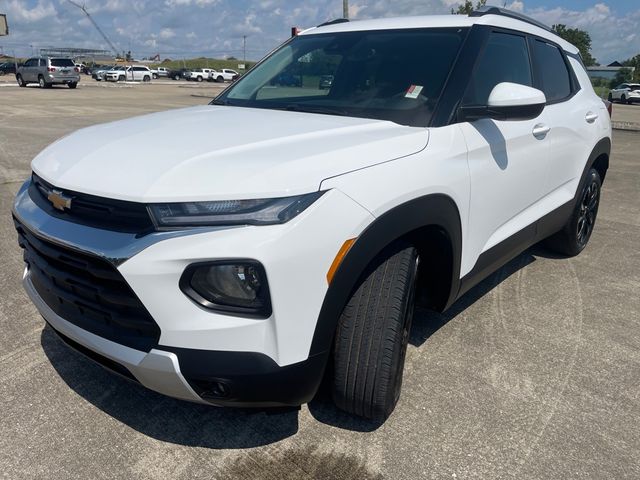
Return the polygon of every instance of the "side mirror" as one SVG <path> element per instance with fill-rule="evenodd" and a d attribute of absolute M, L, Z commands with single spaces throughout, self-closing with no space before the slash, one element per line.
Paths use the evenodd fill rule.
<path fill-rule="evenodd" d="M 528 120 L 538 117 L 542 112 L 546 104 L 546 98 L 544 93 L 538 89 L 515 83 L 504 82 L 496 85 L 491 92 L 486 106 L 464 106 L 459 109 L 463 120 L 471 121 L 483 118 L 488 118 L 505 121 Z"/>

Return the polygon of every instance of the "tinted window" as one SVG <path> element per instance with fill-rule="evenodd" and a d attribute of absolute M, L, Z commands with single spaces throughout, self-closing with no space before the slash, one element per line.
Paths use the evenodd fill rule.
<path fill-rule="evenodd" d="M 481 56 L 475 69 L 464 99 L 465 105 L 486 105 L 491 92 L 496 85 L 503 82 L 510 82 L 528 86 L 532 86 L 532 76 L 526 40 L 523 36 L 494 32 L 490 36 L 484 51 Z"/>
<path fill-rule="evenodd" d="M 75 67 L 75 65 L 73 61 L 69 59 L 51 59 L 51 66 L 58 67 Z"/>
<path fill-rule="evenodd" d="M 37 65 L 36 60 L 32 59 L 29 59 L 24 63 L 24 67 L 31 67 Z"/>
<path fill-rule="evenodd" d="M 555 46 L 542 41 L 536 40 L 534 43 L 534 56 L 536 63 L 540 83 L 540 87 L 545 94 L 548 102 L 558 101 L 567 98 L 571 93 L 571 78 L 562 54 L 559 48 Z"/>
<path fill-rule="evenodd" d="M 280 109 L 389 120 L 400 124 L 422 126 L 428 125 L 432 111 L 439 98 L 446 79 L 467 31 L 459 28 L 451 29 L 391 30 L 344 32 L 304 35 L 296 37 L 243 77 L 214 102 L 243 107 Z M 330 75 L 334 80 L 329 88 L 320 88 L 320 77 Z"/>

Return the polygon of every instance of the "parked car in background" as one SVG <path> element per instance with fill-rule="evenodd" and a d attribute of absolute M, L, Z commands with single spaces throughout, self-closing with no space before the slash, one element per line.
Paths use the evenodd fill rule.
<path fill-rule="evenodd" d="M 152 73 L 148 67 L 144 66 L 126 66 L 121 69 L 106 71 L 105 79 L 108 81 L 138 81 L 149 82 L 152 78 Z"/>
<path fill-rule="evenodd" d="M 220 70 L 213 70 L 210 74 L 208 81 L 215 81 L 221 83 L 225 81 L 229 81 L 229 82 L 233 81 L 234 77 L 238 75 L 238 72 L 230 69 L 224 69 Z"/>
<path fill-rule="evenodd" d="M 41 88 L 48 88 L 55 84 L 66 84 L 70 89 L 75 89 L 80 79 L 79 69 L 75 65 L 72 59 L 67 58 L 35 57 L 27 60 L 22 66 L 18 67 L 16 74 L 16 79 L 20 87 L 24 87 L 29 83 L 39 83 Z"/>
<path fill-rule="evenodd" d="M 183 69 L 174 69 L 169 71 L 168 73 L 168 77 L 174 80 L 188 79 L 190 75 L 190 70 L 185 68 L 181 68 Z"/>
<path fill-rule="evenodd" d="M 150 69 L 152 73 L 153 77 L 153 79 L 156 79 L 160 77 L 168 77 L 169 73 L 170 72 L 168 68 L 164 67 L 155 67 Z"/>
<path fill-rule="evenodd" d="M 108 71 L 118 68 L 118 65 L 99 65 L 92 67 L 90 72 L 92 78 L 98 81 L 102 81 L 105 80 L 105 76 Z"/>
<path fill-rule="evenodd" d="M 215 71 L 215 70 L 208 68 L 199 68 L 190 70 L 189 76 L 185 78 L 194 81 L 201 82 L 210 78 L 211 73 Z"/>
<path fill-rule="evenodd" d="M 607 99 L 611 102 L 618 101 L 622 103 L 632 104 L 632 103 L 636 102 L 640 103 L 640 84 L 636 83 L 623 83 L 610 91 Z"/>
<path fill-rule="evenodd" d="M 0 76 L 11 74 L 15 74 L 16 72 L 16 64 L 13 62 L 5 62 L 0 64 Z"/>
<path fill-rule="evenodd" d="M 282 72 L 270 81 L 270 85 L 278 86 L 301 87 L 303 83 L 301 75 L 292 74 L 288 72 Z"/>

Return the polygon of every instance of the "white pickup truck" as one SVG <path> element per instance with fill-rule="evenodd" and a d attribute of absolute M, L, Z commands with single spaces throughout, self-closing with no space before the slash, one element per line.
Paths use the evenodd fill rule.
<path fill-rule="evenodd" d="M 209 77 L 209 81 L 215 81 L 221 83 L 225 81 L 233 81 L 234 77 L 238 75 L 236 71 L 229 69 L 224 69 L 220 70 L 213 70 Z"/>
<path fill-rule="evenodd" d="M 191 80 L 201 82 L 209 79 L 212 72 L 215 72 L 215 70 L 207 68 L 197 68 L 199 69 L 194 69 L 190 71 L 188 76 L 184 77 L 188 80 Z"/>
<path fill-rule="evenodd" d="M 169 69 L 165 67 L 156 67 L 150 69 L 152 73 L 153 79 L 157 79 L 159 77 L 168 77 L 169 71 Z"/>

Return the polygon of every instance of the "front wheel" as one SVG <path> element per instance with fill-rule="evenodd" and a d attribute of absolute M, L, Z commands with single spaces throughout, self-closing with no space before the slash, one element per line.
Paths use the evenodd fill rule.
<path fill-rule="evenodd" d="M 612 93 L 609 93 L 608 96 L 608 101 L 612 103 L 613 102 L 613 98 Z"/>
<path fill-rule="evenodd" d="M 340 317 L 336 333 L 334 355 L 333 398 L 338 407 L 352 414 L 382 422 L 392 413 L 400 395 L 405 357 L 414 308 L 414 299 L 418 260 L 417 250 L 409 244 L 395 243 L 378 255 L 364 273 L 361 281 L 349 300 Z"/>
<path fill-rule="evenodd" d="M 174 75 L 173 79 L 177 81 L 178 80 L 180 80 L 180 75 Z"/>
<path fill-rule="evenodd" d="M 48 85 L 43 76 L 39 76 L 38 79 L 38 81 L 40 88 L 44 88 L 43 89 L 48 87 Z"/>
<path fill-rule="evenodd" d="M 147 75 L 146 74 L 143 78 L 143 82 L 150 82 L 151 78 Z"/>
<path fill-rule="evenodd" d="M 153 78 L 154 80 L 158 78 L 158 75 L 154 73 L 153 76 Z"/>
<path fill-rule="evenodd" d="M 119 76 L 118 79 L 118 81 L 124 81 L 126 80 L 125 76 Z"/>
<path fill-rule="evenodd" d="M 202 82 L 203 81 L 203 77 L 199 76 L 198 75 L 197 80 L 198 82 Z"/>
<path fill-rule="evenodd" d="M 599 206 L 600 194 L 602 185 L 600 176 L 596 169 L 591 168 L 588 173 L 583 183 L 579 194 L 578 199 L 571 216 L 564 228 L 547 240 L 547 244 L 551 249 L 568 256 L 574 256 L 579 254 L 586 246 L 590 238 L 594 228 Z"/>

